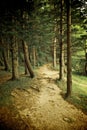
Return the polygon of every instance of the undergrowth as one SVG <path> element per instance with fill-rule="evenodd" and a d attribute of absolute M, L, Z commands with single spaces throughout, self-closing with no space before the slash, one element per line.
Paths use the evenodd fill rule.
<path fill-rule="evenodd" d="M 19 80 L 14 80 L 16 81 L 10 80 L 9 80 L 4 83 L 0 85 L 0 105 L 5 105 L 3 106 L 8 105 L 12 104 L 12 97 L 11 93 L 14 89 L 18 88 L 21 89 L 25 89 L 29 88 L 29 84 L 31 83 L 31 79 L 27 76 L 23 76 L 25 77 L 21 76 L 23 77 L 19 78 Z"/>
<path fill-rule="evenodd" d="M 70 103 L 73 104 L 78 108 L 82 109 L 84 113 L 86 113 L 87 115 L 87 86 L 85 86 L 84 87 L 84 83 L 86 85 L 87 83 L 86 84 L 87 77 L 80 75 L 82 76 L 78 75 L 74 75 L 74 73 L 72 77 L 74 78 L 72 79 L 76 81 L 75 83 L 73 80 L 72 85 L 72 94 L 70 98 L 66 100 Z M 61 95 L 64 97 L 66 93 L 67 88 L 66 83 L 66 81 L 60 81 L 58 80 L 57 82 L 58 86 L 62 91 Z M 80 86 L 82 85 L 83 82 L 83 86 Z M 81 85 L 79 84 L 81 83 Z"/>

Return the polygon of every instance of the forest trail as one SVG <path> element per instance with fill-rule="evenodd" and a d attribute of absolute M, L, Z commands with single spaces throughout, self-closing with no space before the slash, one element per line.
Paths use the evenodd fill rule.
<path fill-rule="evenodd" d="M 58 72 L 53 70 L 49 69 L 49 66 L 45 65 L 41 67 L 40 68 L 37 72 L 38 73 L 35 79 L 34 78 L 30 87 L 31 88 L 24 92 L 24 90 L 18 90 L 16 89 L 12 94 L 14 95 L 15 99 L 15 105 L 17 108 L 19 112 L 21 117 L 30 130 L 86 130 L 87 128 L 86 123 L 87 125 L 87 115 L 83 114 L 83 112 L 63 99 L 60 93 L 61 93 L 61 91 L 55 83 L 55 79 L 58 78 Z"/>
<path fill-rule="evenodd" d="M 55 81 L 58 77 L 58 72 L 51 69 L 49 65 L 45 65 L 37 69 L 37 74 L 35 78 L 31 80 L 31 85 L 29 85 L 28 89 L 22 89 L 17 88 L 13 90 L 11 94 L 13 98 L 14 106 L 19 114 L 20 120 L 22 120 L 16 124 L 15 129 L 16 130 L 17 127 L 17 130 L 87 130 L 87 115 L 84 114 L 81 110 L 76 108 L 74 105 L 70 104 L 62 98 L 61 94 L 61 91 L 56 84 Z M 15 119 L 19 118 L 16 115 Z M 22 125 L 16 126 L 19 124 L 18 123 Z M 21 121 L 22 123 L 20 123 Z"/>

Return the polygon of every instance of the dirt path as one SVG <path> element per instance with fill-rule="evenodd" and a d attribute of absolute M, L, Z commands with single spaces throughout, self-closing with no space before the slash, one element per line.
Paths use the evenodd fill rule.
<path fill-rule="evenodd" d="M 12 120 L 14 119 L 12 118 L 9 119 L 11 125 L 13 125 L 14 129 L 15 130 L 87 130 L 87 115 L 85 115 L 82 111 L 78 109 L 74 106 L 70 104 L 62 98 L 60 94 L 61 92 L 61 91 L 55 83 L 56 78 L 58 78 L 58 72 L 53 70 L 49 69 L 49 66 L 45 65 L 38 70 L 37 69 L 37 74 L 35 78 L 31 81 L 31 85 L 29 85 L 28 89 L 19 89 L 17 88 L 13 90 L 11 94 L 13 98 L 14 106 L 19 114 L 19 116 L 14 113 L 16 115 L 11 116 L 14 117 L 16 121 Z M 8 113 L 6 109 L 5 112 L 7 113 L 6 118 L 10 115 L 9 112 Z M 15 123 L 15 128 L 14 126 Z"/>
<path fill-rule="evenodd" d="M 27 129 L 34 130 L 86 130 L 87 128 L 86 123 L 87 125 L 87 115 L 83 114 L 84 113 L 80 110 L 79 110 L 74 106 L 70 104 L 63 99 L 60 94 L 61 90 L 59 89 L 55 83 L 55 79 L 58 78 L 58 73 L 55 71 L 49 70 L 46 65 L 42 67 L 41 67 L 38 72 L 38 76 L 34 79 L 33 79 L 31 88 L 26 91 L 24 90 L 20 90 L 16 89 L 12 94 L 15 98 L 14 102 L 16 103 L 14 104 L 17 108 L 18 112 L 19 112 L 21 117 L 25 123 L 28 127 Z"/>

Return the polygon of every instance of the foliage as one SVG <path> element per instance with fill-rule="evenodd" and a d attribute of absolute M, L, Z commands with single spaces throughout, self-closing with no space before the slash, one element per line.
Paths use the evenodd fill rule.
<path fill-rule="evenodd" d="M 80 25 L 79 25 L 75 24 L 77 25 L 72 25 L 72 66 L 75 71 L 79 72 L 84 74 L 85 62 L 86 61 L 85 58 L 85 51 L 86 37 L 86 30 Z"/>

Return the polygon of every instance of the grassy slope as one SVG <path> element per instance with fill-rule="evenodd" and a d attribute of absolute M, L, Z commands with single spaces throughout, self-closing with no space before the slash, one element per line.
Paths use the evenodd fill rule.
<path fill-rule="evenodd" d="M 3 82 L 2 84 L 0 81 L 0 107 L 2 105 L 6 106 L 4 105 L 10 106 L 8 105 L 12 104 L 12 97 L 11 93 L 14 89 L 19 88 L 20 89 L 24 89 L 28 88 L 30 83 L 31 83 L 31 78 L 30 80 L 29 76 L 25 76 L 24 74 L 21 74 L 19 80 L 13 80 L 15 81 L 11 80 L 11 72 L 7 72 L 3 70 L 0 70 L 0 78 Z M 21 66 L 19 72 L 22 73 L 24 73 L 24 68 L 22 67 Z M 9 77 L 7 76 L 10 75 Z"/>
<path fill-rule="evenodd" d="M 85 76 L 73 74 L 73 80 L 72 93 L 73 91 L 72 98 L 72 102 L 73 100 L 75 104 L 84 110 L 86 110 L 87 112 L 87 77 Z M 74 82 L 75 81 L 77 82 Z"/>
<path fill-rule="evenodd" d="M 85 76 L 74 74 L 72 76 L 73 81 L 72 84 L 72 95 L 70 99 L 68 99 L 69 102 L 73 104 L 79 108 L 81 108 L 86 114 L 87 112 L 87 77 Z M 66 93 L 66 84 L 63 80 L 62 82 L 58 82 L 58 86 L 63 90 L 63 93 Z"/>

